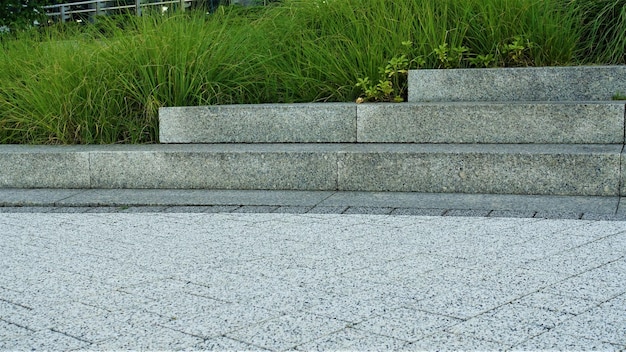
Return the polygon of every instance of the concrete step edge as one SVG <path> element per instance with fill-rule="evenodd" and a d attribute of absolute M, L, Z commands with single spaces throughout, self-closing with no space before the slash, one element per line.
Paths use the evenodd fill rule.
<path fill-rule="evenodd" d="M 436 145 L 414 144 L 310 144 L 226 145 L 149 145 L 61 147 L 47 146 L 0 146 L 0 188 L 101 188 L 299 190 L 320 191 L 383 191 L 449 193 L 531 194 L 598 196 L 615 196 L 623 193 L 623 158 L 621 145 Z"/>

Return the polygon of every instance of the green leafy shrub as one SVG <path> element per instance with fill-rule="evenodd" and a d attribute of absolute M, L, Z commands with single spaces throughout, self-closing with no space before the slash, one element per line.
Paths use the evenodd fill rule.
<path fill-rule="evenodd" d="M 12 30 L 17 30 L 30 27 L 37 22 L 46 22 L 46 17 L 42 8 L 42 7 L 52 2 L 50 1 L 51 0 L 3 0 L 0 4 L 0 27 L 6 29 L 3 31 Z"/>

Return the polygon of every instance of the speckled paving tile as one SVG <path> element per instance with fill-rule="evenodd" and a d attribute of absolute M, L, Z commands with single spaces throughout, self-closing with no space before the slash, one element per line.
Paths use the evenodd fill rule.
<path fill-rule="evenodd" d="M 269 351 L 269 350 L 256 346 L 252 345 L 223 336 L 219 336 L 219 337 L 208 339 L 192 347 L 193 350 L 214 351 Z"/>
<path fill-rule="evenodd" d="M 609 263 L 621 257 L 619 253 L 607 253 L 603 255 L 599 249 L 590 248 L 584 244 L 583 246 L 563 251 L 529 263 L 523 266 L 529 270 L 544 271 L 548 271 L 573 275 L 577 275 Z"/>
<path fill-rule="evenodd" d="M 547 331 L 569 336 L 560 346 L 626 346 L 622 309 L 626 288 L 626 223 L 601 221 L 383 215 L 160 213 L 13 213 L 0 215 L 0 248 L 8 248 L 0 263 L 0 320 L 19 330 L 1 329 L 16 336 L 37 336 L 30 345 L 55 347 L 62 340 L 79 349 L 129 348 L 176 349 L 230 348 L 235 349 L 288 349 L 320 346 L 377 349 L 461 348 L 507 349 L 513 346 L 551 346 Z M 558 256 L 550 263 L 528 266 L 550 256 Z"/>
<path fill-rule="evenodd" d="M 288 314 L 293 314 L 319 305 L 326 304 L 335 298 L 326 293 L 310 290 L 296 286 L 293 286 L 286 290 L 271 290 L 259 292 L 251 298 L 250 303 L 255 306 L 272 311 Z"/>
<path fill-rule="evenodd" d="M 267 321 L 278 317 L 282 314 L 276 312 L 254 306 L 250 304 L 228 303 L 223 303 L 205 311 L 199 308 L 196 312 L 191 309 L 185 310 L 184 314 L 172 315 L 170 319 L 159 325 L 191 335 L 201 337 L 206 339 L 215 338 L 225 334 L 252 327 Z"/>
<path fill-rule="evenodd" d="M 85 296 L 78 298 L 78 301 L 83 304 L 101 309 L 112 312 L 119 311 L 125 311 L 135 309 L 139 309 L 151 304 L 154 300 L 149 298 L 127 293 L 122 291 L 112 290 L 100 291 L 94 294 Z"/>
<path fill-rule="evenodd" d="M 41 330 L 28 334 L 19 336 L 5 340 L 0 340 L 0 350 L 13 351 L 24 351 L 28 350 L 32 351 L 49 350 L 67 350 L 88 349 L 92 349 L 93 347 L 90 342 L 83 341 L 51 330 Z"/>
<path fill-rule="evenodd" d="M 563 332 L 549 331 L 531 338 L 517 345 L 513 346 L 513 350 L 520 350 L 529 351 L 534 350 L 587 351 L 616 351 L 620 349 L 618 345 L 616 345 L 596 340 L 578 337 L 567 334 Z"/>
<path fill-rule="evenodd" d="M 461 351 L 478 350 L 476 351 L 498 350 L 502 348 L 501 344 L 496 342 L 483 340 L 462 335 L 453 334 L 453 333 L 444 332 L 434 334 L 406 345 L 401 349 L 407 351 Z"/>
<path fill-rule="evenodd" d="M 553 329 L 554 334 L 565 334 L 604 342 L 622 346 L 626 344 L 626 314 L 621 310 L 615 310 L 608 306 L 601 306 L 588 311 L 564 322 Z"/>
<path fill-rule="evenodd" d="M 418 301 L 413 307 L 422 311 L 465 319 L 471 318 L 497 308 L 517 298 L 517 296 L 512 295 L 492 289 L 470 287 L 451 290 L 428 299 Z"/>
<path fill-rule="evenodd" d="M 3 318 L 5 320 L 23 327 L 36 331 L 53 328 L 66 324 L 84 321 L 98 315 L 108 313 L 105 310 L 72 301 L 65 302 L 59 301 L 48 301 L 42 300 L 40 301 L 33 301 L 33 308 L 29 310 L 19 311 L 15 311 L 11 314 Z"/>
<path fill-rule="evenodd" d="M 568 274 L 521 269 L 513 267 L 508 266 L 495 266 L 493 270 L 482 270 L 484 273 L 478 282 L 477 281 L 475 286 L 495 290 L 511 295 L 524 295 L 538 291 L 548 286 L 559 282 L 567 278 Z"/>
<path fill-rule="evenodd" d="M 113 338 L 99 342 L 91 346 L 90 349 L 95 350 L 189 350 L 195 349 L 198 344 L 204 341 L 202 338 L 165 328 L 154 326 L 147 326 L 142 329 L 131 329 L 128 331 L 123 331 Z"/>
<path fill-rule="evenodd" d="M 426 273 L 441 269 L 447 266 L 451 265 L 451 261 L 444 257 L 436 255 L 429 255 L 423 254 L 421 255 L 412 255 L 392 261 L 382 263 L 365 268 L 356 270 L 343 274 L 344 277 L 360 278 L 372 282 L 386 284 L 392 283 L 401 285 L 405 282 L 410 281 Z"/>
<path fill-rule="evenodd" d="M 384 336 L 372 334 L 350 328 L 347 328 L 331 334 L 310 342 L 298 346 L 294 349 L 301 351 L 337 351 L 341 350 L 346 351 L 384 351 L 405 350 L 407 342 L 402 340 Z"/>
<path fill-rule="evenodd" d="M 129 311 L 122 312 L 103 312 L 95 316 L 91 316 L 80 319 L 68 319 L 56 322 L 52 330 L 65 334 L 84 341 L 88 341 L 95 344 L 108 342 L 114 344 L 111 340 L 120 340 L 131 341 L 133 336 L 139 336 L 147 331 L 157 331 L 160 324 L 166 321 L 163 317 L 139 310 Z"/>
<path fill-rule="evenodd" d="M 608 280 L 594 277 L 593 271 L 583 275 L 575 276 L 561 282 L 552 285 L 542 290 L 545 292 L 570 297 L 576 297 L 601 303 L 626 292 L 626 282 Z"/>
<path fill-rule="evenodd" d="M 385 336 L 392 337 L 410 342 L 415 341 L 460 323 L 463 321 L 448 316 L 438 315 L 406 308 L 401 308 L 394 311 L 375 317 L 354 325 L 355 329 Z"/>
<path fill-rule="evenodd" d="M 602 306 L 611 309 L 626 311 L 626 293 L 624 293 L 611 299 L 602 304 Z"/>
<path fill-rule="evenodd" d="M 597 302 L 592 301 L 581 298 L 564 296 L 552 293 L 542 292 L 536 292 L 523 297 L 513 302 L 513 303 L 557 312 L 561 312 L 576 315 L 580 314 L 598 305 Z"/>
<path fill-rule="evenodd" d="M 285 315 L 260 323 L 257 325 L 242 329 L 226 334 L 227 337 L 250 344 L 273 350 L 281 350 L 292 349 L 299 345 L 310 342 L 345 328 L 347 323 L 340 321 L 310 314 L 298 313 Z"/>
<path fill-rule="evenodd" d="M 330 299 L 326 300 L 322 303 L 306 309 L 307 312 L 326 317 L 337 319 L 356 324 L 374 316 L 385 314 L 403 307 L 403 306 L 412 301 L 406 299 L 396 298 L 394 301 L 393 296 L 382 297 L 373 299 L 364 299 L 358 296 L 334 296 Z"/>
<path fill-rule="evenodd" d="M 497 309 L 470 319 L 450 328 L 449 332 L 466 336 L 500 343 L 505 346 L 511 347 L 525 341 L 530 338 L 548 331 L 564 321 L 574 316 L 564 313 L 560 313 L 514 304 L 508 304 Z"/>
<path fill-rule="evenodd" d="M 34 332 L 34 330 L 28 329 L 23 326 L 19 326 L 13 323 L 8 322 L 0 319 L 0 341 L 12 341 L 20 339 L 27 335 L 28 335 Z"/>

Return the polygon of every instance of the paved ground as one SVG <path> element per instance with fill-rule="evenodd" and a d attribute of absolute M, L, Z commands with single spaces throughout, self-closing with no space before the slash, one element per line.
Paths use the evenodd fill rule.
<path fill-rule="evenodd" d="M 206 212 L 299 213 L 374 214 L 449 216 L 513 217 L 626 221 L 626 201 L 620 197 L 551 196 L 521 195 L 447 194 L 436 194 L 389 192 L 342 192 L 324 191 L 186 190 L 120 189 L 0 189 L 0 212 L 162 212 Z"/>
<path fill-rule="evenodd" d="M 0 219 L 0 350 L 50 349 L 54 350 L 95 349 L 330 350 L 519 349 L 626 350 L 626 222 L 559 219 L 341 214 L 193 213 L 217 208 L 162 208 L 2 208 Z"/>

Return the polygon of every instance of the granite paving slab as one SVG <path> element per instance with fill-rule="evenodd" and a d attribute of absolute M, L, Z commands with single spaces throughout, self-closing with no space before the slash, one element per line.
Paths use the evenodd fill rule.
<path fill-rule="evenodd" d="M 0 213 L 0 345 L 1 349 L 172 350 L 370 350 L 590 349 L 619 350 L 626 347 L 624 296 L 626 292 L 626 222 L 554 219 L 424 216 L 414 215 L 168 212 L 154 208 L 154 212 L 118 213 Z"/>

